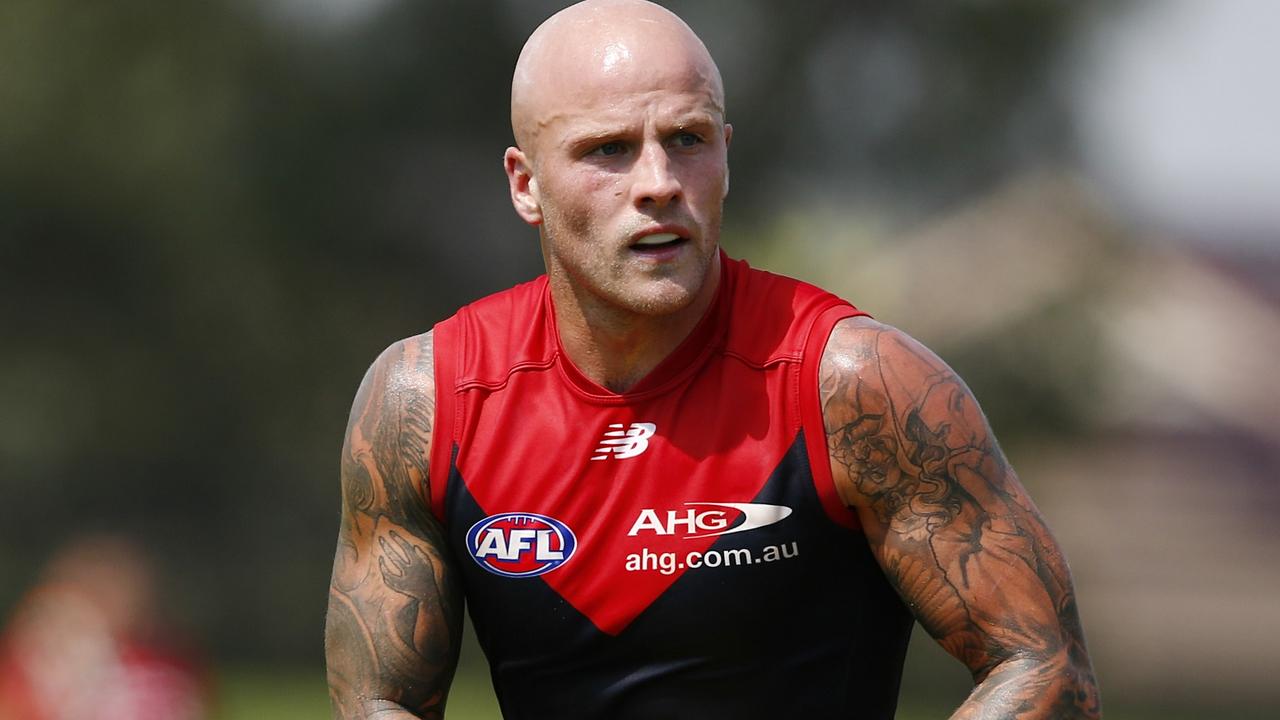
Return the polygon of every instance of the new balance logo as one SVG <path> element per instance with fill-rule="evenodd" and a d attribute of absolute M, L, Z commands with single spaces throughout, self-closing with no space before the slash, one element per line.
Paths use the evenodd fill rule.
<path fill-rule="evenodd" d="M 613 457 L 620 460 L 637 456 L 643 453 L 648 449 L 649 441 L 656 431 L 656 425 L 652 423 L 632 423 L 629 427 L 622 424 L 611 424 L 605 432 L 600 444 L 591 460 L 603 460 Z"/>

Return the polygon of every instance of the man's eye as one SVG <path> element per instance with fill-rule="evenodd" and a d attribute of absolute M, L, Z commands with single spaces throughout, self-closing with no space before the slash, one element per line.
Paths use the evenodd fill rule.
<path fill-rule="evenodd" d="M 604 156 L 614 156 L 622 153 L 625 149 L 622 143 L 618 142 L 609 142 L 601 145 L 596 148 L 592 153 Z"/>
<path fill-rule="evenodd" d="M 692 147 L 702 142 L 701 138 L 695 134 L 686 132 L 682 132 L 675 136 L 674 141 L 673 141 L 676 146 L 685 148 Z"/>

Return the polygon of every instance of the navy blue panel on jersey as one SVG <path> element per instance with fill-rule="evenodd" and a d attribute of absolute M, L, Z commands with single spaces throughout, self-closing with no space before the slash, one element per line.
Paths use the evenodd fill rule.
<path fill-rule="evenodd" d="M 802 434 L 797 437 L 752 503 L 790 508 L 787 518 L 747 531 L 720 535 L 701 559 L 718 558 L 716 567 L 683 568 L 675 581 L 617 634 L 603 632 L 540 576 L 509 577 L 486 570 L 468 549 L 466 532 L 488 516 L 471 495 L 456 468 L 451 472 L 446 497 L 450 542 L 463 575 L 471 616 L 486 654 L 504 717 L 509 719 L 582 718 L 621 720 L 632 718 L 777 718 L 890 720 L 893 716 L 912 619 L 871 555 L 864 535 L 831 522 L 815 492 Z M 625 587 L 627 573 L 620 570 L 615 581 Z M 657 566 L 639 572 L 664 572 Z"/>

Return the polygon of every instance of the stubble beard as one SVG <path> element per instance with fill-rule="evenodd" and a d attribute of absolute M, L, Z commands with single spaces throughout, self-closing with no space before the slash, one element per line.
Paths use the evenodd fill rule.
<path fill-rule="evenodd" d="M 557 211 L 544 207 L 543 254 L 550 279 L 573 293 L 586 314 L 633 315 L 656 318 L 675 314 L 696 302 L 711 277 L 711 266 L 718 251 L 719 213 L 706 229 L 708 236 L 703 238 L 699 246 L 686 249 L 688 256 L 679 263 L 648 268 L 627 255 L 632 251 L 621 247 L 623 237 L 628 237 L 633 230 L 625 227 L 609 240 L 599 241 L 605 235 L 604 231 L 589 225 L 573 227 L 562 222 Z M 634 230 L 653 223 L 648 218 L 636 218 Z"/>

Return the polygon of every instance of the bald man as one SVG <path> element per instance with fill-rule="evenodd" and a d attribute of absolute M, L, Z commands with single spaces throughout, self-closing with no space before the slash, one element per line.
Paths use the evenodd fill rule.
<path fill-rule="evenodd" d="M 976 687 L 953 718 L 1096 718 L 1100 706 L 1064 557 L 1002 454 L 969 389 L 943 362 L 909 337 L 813 286 L 750 268 L 724 254 L 718 243 L 730 140 L 720 74 L 700 40 L 678 17 L 641 0 L 592 0 L 557 13 L 534 32 L 517 61 L 512 92 L 513 147 L 503 157 L 513 207 L 539 234 L 547 275 L 467 306 L 426 334 L 395 343 L 374 362 L 356 396 L 342 458 L 343 516 L 330 596 L 326 647 L 334 714 L 343 718 L 441 717 L 456 662 L 464 596 L 489 664 L 505 718 L 893 718 L 910 625 L 916 621 L 972 671 Z"/>

